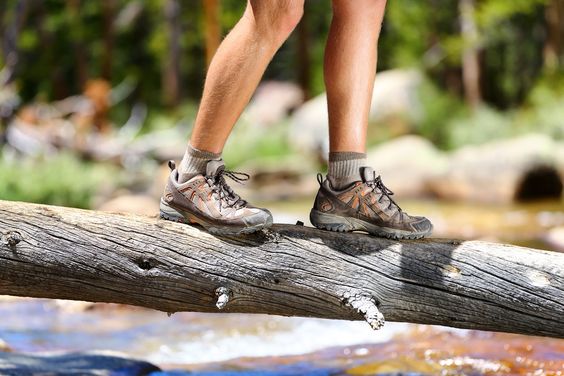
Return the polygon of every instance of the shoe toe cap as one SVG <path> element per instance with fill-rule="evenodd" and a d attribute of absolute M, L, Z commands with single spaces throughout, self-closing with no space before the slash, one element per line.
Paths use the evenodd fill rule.
<path fill-rule="evenodd" d="M 430 220 L 424 217 L 416 217 L 416 220 L 412 223 L 412 227 L 418 232 L 422 233 L 426 233 L 430 234 L 433 230 L 433 226 Z"/>
<path fill-rule="evenodd" d="M 261 225 L 268 226 L 272 224 L 272 215 L 270 211 L 266 209 L 258 209 L 256 213 L 250 215 L 245 217 L 244 220 L 247 226 L 257 226 Z"/>

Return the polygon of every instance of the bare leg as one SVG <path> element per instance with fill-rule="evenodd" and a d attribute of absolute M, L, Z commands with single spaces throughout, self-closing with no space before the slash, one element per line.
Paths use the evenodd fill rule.
<path fill-rule="evenodd" d="M 392 193 L 383 183 L 372 168 L 366 165 L 366 132 L 376 68 L 377 54 L 377 42 L 387 0 L 332 0 L 334 13 L 325 55 L 325 80 L 327 91 L 329 119 L 330 149 L 327 179 L 320 181 L 320 187 L 310 214 L 311 223 L 317 228 L 340 232 L 357 231 L 364 231 L 374 235 L 396 239 L 417 239 L 430 235 L 433 228 L 431 222 L 427 218 L 411 216 L 404 212 L 390 197 Z"/>
<path fill-rule="evenodd" d="M 325 85 L 327 90 L 329 121 L 330 152 L 353 152 L 364 153 L 366 146 L 366 136 L 369 112 L 376 70 L 377 54 L 377 44 L 386 4 L 386 0 L 333 0 L 333 16 L 326 48 L 324 64 Z"/>
<path fill-rule="evenodd" d="M 235 123 L 249 101 L 272 57 L 298 23 L 303 13 L 303 0 L 249 0 L 244 15 L 222 43 L 212 61 L 207 76 L 203 95 L 190 141 L 194 148 L 214 153 L 220 153 Z"/>

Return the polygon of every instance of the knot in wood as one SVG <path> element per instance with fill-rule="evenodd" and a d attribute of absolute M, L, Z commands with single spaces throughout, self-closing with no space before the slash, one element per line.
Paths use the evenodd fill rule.
<path fill-rule="evenodd" d="M 23 239 L 22 235 L 17 231 L 8 231 L 4 236 L 3 243 L 11 248 L 15 247 L 18 243 L 20 243 Z"/>
<path fill-rule="evenodd" d="M 145 270 L 149 270 L 153 268 L 153 266 L 149 260 L 143 259 L 139 261 L 138 265 L 141 269 Z"/>
<path fill-rule="evenodd" d="M 230 290 L 228 288 L 224 287 L 220 287 L 215 290 L 215 294 L 217 297 L 216 307 L 221 310 L 221 309 L 226 308 L 225 307 L 229 301 L 232 294 Z"/>

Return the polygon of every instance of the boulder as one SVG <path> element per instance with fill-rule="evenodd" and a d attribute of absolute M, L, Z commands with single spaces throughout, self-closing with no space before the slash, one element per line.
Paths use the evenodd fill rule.
<path fill-rule="evenodd" d="M 328 128 L 328 119 L 326 93 L 319 95 L 303 104 L 291 117 L 289 129 L 289 141 L 294 147 L 303 152 L 309 154 L 319 154 L 326 155 L 329 149 Z"/>
<path fill-rule="evenodd" d="M 392 70 L 377 73 L 371 104 L 370 122 L 383 122 L 392 117 L 398 117 L 413 118 L 418 117 L 421 110 L 417 93 L 422 80 L 422 75 L 417 70 Z M 291 117 L 289 135 L 291 143 L 303 151 L 310 153 L 322 153 L 326 155 L 328 148 L 328 120 L 326 94 L 323 93 L 303 104 Z"/>
<path fill-rule="evenodd" d="M 10 347 L 4 340 L 0 339 L 0 352 L 10 352 L 13 350 Z"/>
<path fill-rule="evenodd" d="M 564 252 L 564 226 L 560 226 L 562 227 L 557 227 L 550 230 L 548 232 L 545 237 L 545 241 L 555 250 L 557 251 Z"/>
<path fill-rule="evenodd" d="M 119 375 L 126 376 L 147 375 L 152 372 L 161 371 L 158 367 L 148 362 L 127 358 L 120 355 L 107 352 L 95 352 L 60 354 L 30 354 L 4 353 L 0 352 L 0 366 L 1 374 L 9 376 L 14 375 L 39 375 L 61 376 L 65 375 L 102 376 Z"/>
<path fill-rule="evenodd" d="M 254 125 L 263 126 L 269 126 L 278 123 L 287 117 L 289 113 L 303 103 L 304 97 L 303 93 L 299 86 L 291 82 L 267 81 L 260 84 L 255 93 L 244 114 L 248 122 Z"/>
<path fill-rule="evenodd" d="M 498 203 L 505 203 L 545 198 L 560 198 L 562 193 L 562 178 L 558 171 L 557 155 L 559 152 L 557 143 L 547 136 L 539 134 L 532 134 L 508 140 L 493 141 L 483 145 L 463 147 L 450 155 L 448 167 L 444 173 L 434 177 L 430 183 L 431 190 L 439 197 L 443 199 Z"/>
<path fill-rule="evenodd" d="M 158 202 L 163 193 L 165 185 L 166 185 L 171 172 L 168 163 L 161 163 L 155 172 L 154 177 L 151 184 L 148 192 L 153 199 Z M 177 158 L 176 162 L 178 166 L 180 164 L 181 158 Z"/>
<path fill-rule="evenodd" d="M 367 154 L 368 164 L 374 168 L 377 174 L 381 175 L 383 180 L 387 187 L 400 197 L 415 197 L 429 194 L 428 182 L 445 171 L 448 166 L 448 159 L 445 153 L 441 152 L 429 141 L 419 136 L 409 135 L 400 137 L 369 150 Z"/>
<path fill-rule="evenodd" d="M 418 94 L 419 88 L 423 80 L 422 74 L 417 70 L 412 69 L 408 70 L 400 69 L 396 69 L 377 73 L 371 103 L 369 120 L 372 122 L 383 122 L 390 117 L 401 116 L 405 116 L 411 119 L 419 117 L 422 111 L 421 105 Z"/>
<path fill-rule="evenodd" d="M 91 310 L 98 304 L 106 304 L 104 303 L 98 303 L 82 301 L 75 301 L 69 300 L 55 299 L 51 301 L 57 308 L 59 310 L 66 313 L 78 313 L 87 311 Z"/>

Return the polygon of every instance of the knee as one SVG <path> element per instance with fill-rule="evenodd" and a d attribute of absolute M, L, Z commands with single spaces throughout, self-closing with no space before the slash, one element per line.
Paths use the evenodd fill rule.
<path fill-rule="evenodd" d="M 247 11 L 253 19 L 257 31 L 261 36 L 265 36 L 272 42 L 276 44 L 280 44 L 284 42 L 295 28 L 301 19 L 303 15 L 304 0 L 250 0 Z"/>
<path fill-rule="evenodd" d="M 383 16 L 387 1 L 385 0 L 357 0 L 353 1 L 347 0 L 332 0 L 333 11 L 335 16 L 340 16 L 350 18 L 368 18 L 373 17 L 382 18 Z"/>
<path fill-rule="evenodd" d="M 299 23 L 303 15 L 304 9 L 304 1 L 290 1 L 292 2 L 287 2 L 285 6 L 280 7 L 278 10 L 277 21 L 274 22 L 274 28 L 276 29 L 276 33 L 285 38 L 287 38 Z"/>

